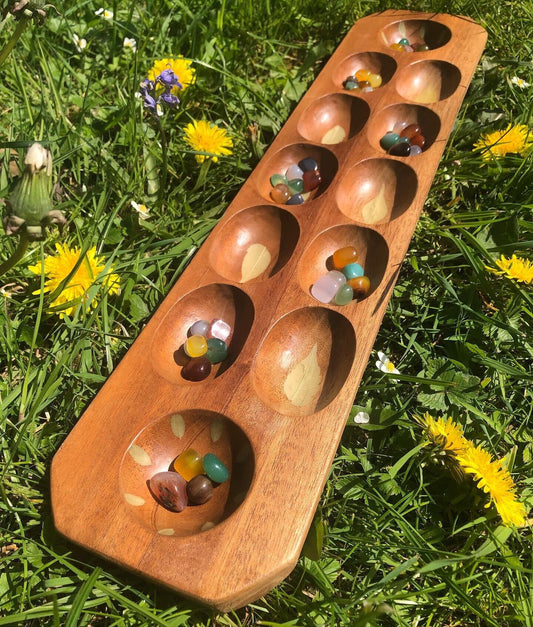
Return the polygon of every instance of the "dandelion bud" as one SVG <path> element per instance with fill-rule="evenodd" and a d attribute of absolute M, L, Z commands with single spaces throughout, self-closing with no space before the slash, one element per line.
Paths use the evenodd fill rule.
<path fill-rule="evenodd" d="M 53 209 L 51 197 L 52 183 L 52 158 L 50 152 L 38 143 L 33 143 L 28 150 L 24 162 L 25 168 L 21 178 L 6 202 L 8 214 L 4 219 L 4 228 L 9 235 L 18 233 L 21 228 L 26 229 L 26 234 L 29 240 L 39 240 L 44 238 L 44 232 L 43 227 L 53 222 L 63 225 L 66 221 L 62 213 Z"/>

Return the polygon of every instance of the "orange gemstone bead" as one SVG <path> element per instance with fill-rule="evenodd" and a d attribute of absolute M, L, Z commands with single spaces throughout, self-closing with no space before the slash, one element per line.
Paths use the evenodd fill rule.
<path fill-rule="evenodd" d="M 347 264 L 355 262 L 358 258 L 358 254 L 355 248 L 351 246 L 347 246 L 337 250 L 334 252 L 332 262 L 333 260 L 333 265 L 336 270 L 342 270 Z"/>
<path fill-rule="evenodd" d="M 358 70 L 355 75 L 358 81 L 369 81 L 371 74 L 372 74 L 370 70 L 362 69 L 364 70 Z"/>
<path fill-rule="evenodd" d="M 347 284 L 353 288 L 354 298 L 361 298 L 365 297 L 369 294 L 371 285 L 370 280 L 366 275 L 347 280 Z"/>

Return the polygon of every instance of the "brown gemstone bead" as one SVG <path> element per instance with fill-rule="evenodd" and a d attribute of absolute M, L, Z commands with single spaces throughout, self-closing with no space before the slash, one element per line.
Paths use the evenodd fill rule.
<path fill-rule="evenodd" d="M 207 476 L 203 475 L 198 475 L 190 480 L 187 485 L 187 492 L 189 500 L 191 504 L 200 505 L 205 503 L 211 499 L 213 495 L 213 484 Z"/>
<path fill-rule="evenodd" d="M 288 186 L 284 184 L 280 183 L 273 188 L 270 193 L 271 198 L 275 203 L 280 204 L 284 204 L 290 198 L 291 194 Z"/>
<path fill-rule="evenodd" d="M 181 512 L 186 508 L 188 503 L 187 492 L 187 483 L 179 473 L 166 471 L 155 474 L 149 481 L 149 488 L 154 498 L 161 506 L 170 511 L 175 512 Z"/>
<path fill-rule="evenodd" d="M 418 134 L 421 134 L 422 129 L 421 129 L 420 125 L 416 124 L 412 124 L 407 126 L 400 132 L 400 137 L 405 137 L 409 139 Z"/>
<path fill-rule="evenodd" d="M 306 170 L 303 175 L 304 188 L 303 189 L 304 193 L 312 190 L 318 187 L 322 181 L 322 178 L 318 170 Z"/>
<path fill-rule="evenodd" d="M 354 298 L 361 298 L 365 297 L 369 294 L 371 285 L 370 280 L 367 276 L 359 276 L 361 277 L 356 277 L 347 281 L 348 285 L 353 289 L 354 294 Z"/>
<path fill-rule="evenodd" d="M 426 142 L 425 138 L 422 134 L 418 133 L 416 134 L 410 138 L 410 143 L 413 147 L 413 145 L 419 146 L 421 148 L 423 148 L 424 147 Z"/>
<path fill-rule="evenodd" d="M 211 372 L 211 362 L 205 357 L 199 357 L 197 358 L 192 358 L 182 369 L 181 374 L 184 379 L 195 382 L 201 381 L 207 378 Z"/>

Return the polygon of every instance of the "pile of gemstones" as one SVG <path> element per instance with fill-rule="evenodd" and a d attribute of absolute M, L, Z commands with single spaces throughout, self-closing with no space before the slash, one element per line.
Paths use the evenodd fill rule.
<path fill-rule="evenodd" d="M 293 164 L 286 170 L 285 174 L 275 174 L 271 176 L 270 181 L 273 188 L 270 193 L 270 197 L 275 203 L 280 204 L 294 205 L 301 204 L 309 197 L 310 192 L 316 189 L 322 181 L 317 162 L 310 157 L 306 157 L 297 164 Z"/>
<path fill-rule="evenodd" d="M 355 75 L 348 76 L 344 82 L 343 85 L 346 90 L 353 91 L 371 92 L 382 85 L 382 78 L 380 74 L 374 73 L 366 69 L 362 69 L 355 72 Z"/>
<path fill-rule="evenodd" d="M 211 372 L 212 365 L 222 362 L 227 357 L 228 351 L 227 341 L 231 331 L 231 326 L 221 319 L 215 319 L 210 322 L 203 320 L 197 320 L 188 330 L 188 336 L 183 346 L 184 353 L 191 359 L 183 367 L 181 373 L 182 377 L 190 381 L 201 381 L 208 377 Z"/>
<path fill-rule="evenodd" d="M 397 122 L 394 126 L 392 130 L 388 131 L 380 140 L 381 147 L 389 154 L 396 156 L 413 156 L 421 154 L 426 141 L 419 124 L 409 124 L 406 122 Z"/>
<path fill-rule="evenodd" d="M 152 495 L 159 504 L 166 509 L 173 512 L 181 512 L 189 505 L 202 505 L 211 499 L 216 486 L 228 480 L 229 472 L 226 466 L 216 455 L 209 453 L 202 457 L 196 450 L 189 448 L 180 454 L 174 461 L 172 465 L 172 470 L 157 473 L 149 480 L 149 488 Z"/>
<path fill-rule="evenodd" d="M 428 51 L 429 47 L 424 43 L 420 43 L 411 45 L 407 38 L 402 38 L 396 43 L 391 44 L 389 47 L 393 50 L 409 52 L 419 52 Z"/>
<path fill-rule="evenodd" d="M 358 254 L 354 246 L 347 246 L 335 251 L 332 257 L 332 265 L 334 269 L 321 276 L 311 287 L 311 295 L 321 303 L 329 303 L 342 306 L 348 304 L 355 298 L 362 298 L 368 295 L 371 286 L 369 277 L 365 276 L 363 267 L 357 263 Z"/>

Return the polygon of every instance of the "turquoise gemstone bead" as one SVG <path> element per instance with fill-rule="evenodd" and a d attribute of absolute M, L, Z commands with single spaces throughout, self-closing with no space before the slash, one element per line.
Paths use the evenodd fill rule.
<path fill-rule="evenodd" d="M 399 134 L 392 132 L 388 132 L 382 137 L 380 141 L 380 145 L 384 150 L 388 150 L 400 140 Z"/>
<path fill-rule="evenodd" d="M 219 363 L 226 359 L 228 353 L 228 349 L 226 343 L 222 340 L 218 338 L 214 337 L 207 340 L 207 351 L 205 357 L 213 364 Z"/>
<path fill-rule="evenodd" d="M 409 46 L 410 44 L 409 40 L 406 38 L 401 38 L 398 43 L 403 46 Z"/>
<path fill-rule="evenodd" d="M 363 268 L 360 264 L 356 263 L 350 263 L 342 268 L 342 272 L 348 280 L 358 277 L 363 276 L 364 272 Z"/>
<path fill-rule="evenodd" d="M 207 453 L 202 459 L 205 472 L 212 481 L 216 483 L 224 483 L 229 477 L 229 470 L 217 456 L 211 453 Z"/>
<path fill-rule="evenodd" d="M 353 290 L 351 286 L 347 284 L 343 284 L 339 289 L 336 294 L 334 298 L 334 303 L 341 306 L 346 305 L 352 301 L 353 297 Z"/>
<path fill-rule="evenodd" d="M 304 188 L 304 182 L 302 178 L 298 178 L 296 179 L 292 179 L 288 181 L 288 186 L 290 191 L 292 195 L 297 194 L 303 192 Z"/>
<path fill-rule="evenodd" d="M 281 174 L 275 174 L 271 176 L 270 181 L 271 185 L 275 188 L 278 184 L 282 184 L 287 185 L 287 180 L 285 176 Z"/>

